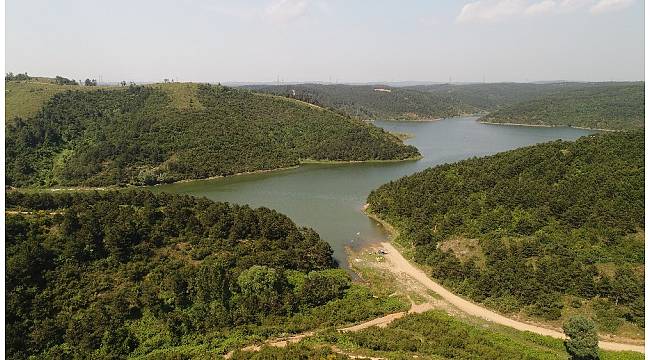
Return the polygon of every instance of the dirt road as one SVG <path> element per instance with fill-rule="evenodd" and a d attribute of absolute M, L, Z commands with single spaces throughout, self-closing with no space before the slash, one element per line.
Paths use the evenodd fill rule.
<path fill-rule="evenodd" d="M 462 298 L 450 292 L 427 276 L 424 272 L 413 265 L 401 255 L 399 251 L 389 243 L 383 241 L 381 244 L 388 252 L 385 257 L 391 265 L 389 269 L 394 272 L 408 275 L 420 283 L 427 288 L 433 291 L 460 310 L 470 315 L 474 316 L 499 324 L 523 331 L 528 331 L 542 335 L 561 339 L 565 338 L 564 334 L 560 332 L 542 327 L 521 322 L 511 319 L 489 310 Z M 601 341 L 598 346 L 603 350 L 624 351 L 632 351 L 644 353 L 644 346 L 620 343 Z"/>
<path fill-rule="evenodd" d="M 389 314 L 382 317 L 377 318 L 352 326 L 337 329 L 342 332 L 355 332 L 374 326 L 385 327 L 392 322 L 410 313 L 421 313 L 433 309 L 432 305 L 427 303 L 419 304 L 412 303 L 411 308 L 406 312 L 401 312 Z M 283 338 L 267 340 L 264 345 L 275 347 L 285 347 L 290 344 L 296 343 L 307 337 L 312 337 L 315 333 L 311 331 Z M 259 351 L 262 346 L 260 345 L 251 345 L 241 349 L 244 351 Z M 232 358 L 233 350 L 224 356 L 227 359 Z M 360 357 L 347 354 L 345 354 L 353 358 L 367 358 L 365 357 Z"/>

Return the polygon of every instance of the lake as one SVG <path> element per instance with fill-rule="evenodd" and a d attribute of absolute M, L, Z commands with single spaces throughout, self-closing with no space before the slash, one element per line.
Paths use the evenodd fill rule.
<path fill-rule="evenodd" d="M 345 248 L 349 246 L 354 248 L 387 238 L 381 226 L 362 213 L 362 208 L 370 191 L 387 182 L 439 164 L 454 162 L 467 158 L 484 156 L 511 149 L 559 139 L 572 140 L 594 132 L 571 128 L 550 128 L 481 124 L 474 118 L 454 118 L 431 122 L 409 122 L 377 121 L 373 123 L 389 131 L 409 133 L 415 136 L 405 142 L 417 147 L 423 156 L 421 160 L 404 162 L 339 164 L 333 165 L 311 164 L 292 169 L 268 173 L 236 176 L 232 177 L 155 186 L 151 190 L 185 194 L 233 203 L 248 204 L 254 207 L 269 207 L 287 215 L 299 225 L 313 228 L 333 247 L 335 257 L 341 266 L 347 267 Z"/>

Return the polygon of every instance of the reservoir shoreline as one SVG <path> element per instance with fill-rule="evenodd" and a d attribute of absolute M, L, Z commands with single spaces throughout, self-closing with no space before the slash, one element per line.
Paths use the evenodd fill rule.
<path fill-rule="evenodd" d="M 419 156 L 402 159 L 397 159 L 379 160 L 375 159 L 369 160 L 352 160 L 348 161 L 340 160 L 311 160 L 309 159 L 301 160 L 299 165 L 269 169 L 264 169 L 246 172 L 242 172 L 228 175 L 219 175 L 201 178 L 184 179 L 166 183 L 159 183 L 151 185 L 127 185 L 123 186 L 111 185 L 96 187 L 73 186 L 69 187 L 55 187 L 41 188 L 37 187 L 25 188 L 12 188 L 8 191 L 50 191 L 54 192 L 59 191 L 104 191 L 115 190 L 140 189 L 179 184 L 232 178 L 250 175 L 259 175 L 297 169 L 303 167 L 303 165 L 330 165 L 353 164 L 371 164 L 394 163 L 416 161 L 423 159 L 423 156 Z"/>
<path fill-rule="evenodd" d="M 510 122 L 506 123 L 493 122 L 478 120 L 479 123 L 489 125 L 494 125 L 517 126 L 528 127 L 551 128 L 564 128 L 584 130 L 592 131 L 605 132 L 618 132 L 623 130 L 604 129 L 598 128 L 592 128 L 575 126 L 561 125 L 555 125 L 533 124 L 511 123 Z"/>
<path fill-rule="evenodd" d="M 441 164 L 452 163 L 472 157 L 481 157 L 533 144 L 561 139 L 569 141 L 594 132 L 579 129 L 561 128 L 496 127 L 482 124 L 476 121 L 476 117 L 447 119 L 433 122 L 375 121 L 376 125 L 389 132 L 411 133 L 416 136 L 404 142 L 417 148 L 423 156 L 420 160 L 347 162 L 303 161 L 299 167 L 283 172 L 262 173 L 243 176 L 228 176 L 211 180 L 201 180 L 159 185 L 150 187 L 151 191 L 178 193 L 232 203 L 247 204 L 252 207 L 264 207 L 276 210 L 288 216 L 300 226 L 312 228 L 331 245 L 335 258 L 343 269 L 349 266 L 346 247 L 361 248 L 367 244 L 376 243 L 386 238 L 386 233 L 378 224 L 360 211 L 372 190 L 391 181 Z"/>

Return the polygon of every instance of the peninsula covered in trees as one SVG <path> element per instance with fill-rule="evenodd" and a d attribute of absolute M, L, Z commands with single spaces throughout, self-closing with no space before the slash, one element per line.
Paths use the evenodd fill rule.
<path fill-rule="evenodd" d="M 615 333 L 622 325 L 644 327 L 644 131 L 585 136 L 574 142 L 556 141 L 511 151 L 484 158 L 477 158 L 435 167 L 383 185 L 368 196 L 369 211 L 397 227 L 400 233 L 398 241 L 413 249 L 414 261 L 430 267 L 432 276 L 456 292 L 503 312 L 554 321 L 579 312 L 595 318 L 600 331 Z"/>
<path fill-rule="evenodd" d="M 418 149 L 403 144 L 398 138 L 379 128 L 356 119 L 295 100 L 216 85 L 184 83 L 141 85 L 108 89 L 58 91 L 69 86 L 59 85 L 59 90 L 37 92 L 42 107 L 37 112 L 25 111 L 26 117 L 19 116 L 23 112 L 8 110 L 18 116 L 6 122 L 6 179 L 9 186 L 42 186 L 65 185 L 96 186 L 134 184 L 145 185 L 189 179 L 195 179 L 295 166 L 306 160 L 329 161 L 401 160 L 419 157 Z M 29 98 L 33 92 L 23 91 L 16 94 Z M 6 105 L 19 105 L 20 100 Z M 8 90 L 12 91 L 11 84 L 7 83 Z"/>

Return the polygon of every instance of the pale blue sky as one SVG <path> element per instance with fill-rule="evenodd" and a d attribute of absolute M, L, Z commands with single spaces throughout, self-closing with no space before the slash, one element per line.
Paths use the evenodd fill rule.
<path fill-rule="evenodd" d="M 369 82 L 419 80 L 424 81 L 476 81 L 485 81 L 598 80 L 644 80 L 644 0 L 477 0 L 382 1 L 374 0 L 261 0 L 249 1 L 155 0 L 6 0 L 6 71 L 52 76 L 59 74 L 77 79 L 102 76 L 104 81 L 159 81 L 164 78 L 176 78 L 182 81 L 275 81 L 277 76 L 286 81 L 314 81 Z"/>

